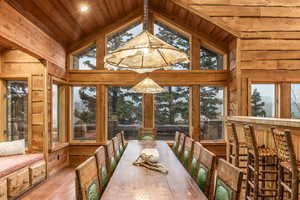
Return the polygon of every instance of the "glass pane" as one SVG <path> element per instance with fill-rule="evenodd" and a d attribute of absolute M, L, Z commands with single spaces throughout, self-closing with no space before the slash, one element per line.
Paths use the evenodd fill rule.
<path fill-rule="evenodd" d="M 142 23 L 136 23 L 124 29 L 123 30 L 109 36 L 107 40 L 107 51 L 110 52 L 115 50 L 120 47 L 139 34 L 143 31 Z"/>
<path fill-rule="evenodd" d="M 190 48 L 189 39 L 189 38 L 179 33 L 165 25 L 161 23 L 156 21 L 154 25 L 154 35 L 164 41 L 173 46 L 178 48 L 178 49 L 182 50 L 188 54 L 189 55 Z M 173 66 L 172 67 L 173 70 L 180 70 L 189 69 L 189 64 L 187 63 L 185 64 L 177 64 Z"/>
<path fill-rule="evenodd" d="M 7 140 L 10 141 L 22 139 L 26 139 L 25 140 L 27 146 L 28 140 L 28 135 L 27 137 L 28 124 L 27 120 L 28 116 L 28 86 L 27 81 L 7 81 Z"/>
<path fill-rule="evenodd" d="M 72 120 L 73 126 L 73 138 L 76 140 L 95 140 L 96 138 L 96 87 L 93 87 L 85 86 L 83 87 L 73 87 L 73 122 Z"/>
<path fill-rule="evenodd" d="M 59 100 L 59 86 L 55 84 L 53 84 L 52 87 L 52 144 L 58 144 L 60 142 L 59 135 Z"/>
<path fill-rule="evenodd" d="M 251 98 L 252 116 L 263 117 L 275 117 L 275 84 L 252 84 L 251 89 Z"/>
<path fill-rule="evenodd" d="M 291 84 L 291 117 L 294 118 L 300 118 L 300 84 Z"/>
<path fill-rule="evenodd" d="M 206 48 L 202 47 L 201 46 L 200 53 L 200 69 L 205 70 L 223 70 L 223 55 L 221 55 L 210 50 Z"/>
<path fill-rule="evenodd" d="M 95 70 L 96 68 L 96 44 L 93 45 L 72 56 L 73 60 L 73 69 L 82 70 Z"/>
<path fill-rule="evenodd" d="M 189 133 L 189 87 L 181 87 L 174 86 L 170 87 L 165 87 L 169 92 L 161 93 L 157 94 L 155 100 L 155 126 L 157 129 L 157 140 L 173 140 L 175 136 L 175 132 L 178 131 L 185 133 L 187 136 Z"/>
<path fill-rule="evenodd" d="M 201 140 L 219 140 L 224 138 L 224 88 L 222 87 L 214 87 L 208 86 L 206 87 L 201 87 L 200 90 L 200 122 L 201 136 Z"/>
<path fill-rule="evenodd" d="M 108 89 L 108 140 L 114 137 L 116 133 L 120 133 L 119 132 L 124 130 L 126 139 L 130 140 L 134 139 L 138 139 L 138 130 L 142 124 L 142 95 L 128 92 L 130 88 L 129 87 L 125 87 L 109 86 Z"/>

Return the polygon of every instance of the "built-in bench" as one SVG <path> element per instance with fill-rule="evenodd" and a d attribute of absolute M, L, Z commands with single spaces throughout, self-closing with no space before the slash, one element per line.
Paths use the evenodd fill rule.
<path fill-rule="evenodd" d="M 42 181 L 46 178 L 46 167 L 45 160 L 43 154 L 27 154 L 23 155 L 19 155 L 0 157 L 0 200 L 8 200 L 16 198 L 31 188 Z"/>

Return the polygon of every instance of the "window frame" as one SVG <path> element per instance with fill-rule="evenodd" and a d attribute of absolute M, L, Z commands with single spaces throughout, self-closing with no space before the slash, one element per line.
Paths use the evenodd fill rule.
<path fill-rule="evenodd" d="M 89 43 L 74 51 L 70 53 L 68 57 L 69 57 L 69 64 L 68 64 L 70 72 L 71 71 L 76 71 L 85 72 L 89 72 L 97 70 L 97 42 L 95 41 L 93 41 Z M 96 50 L 96 59 L 95 57 L 96 63 L 96 68 L 95 70 L 91 69 L 85 69 L 87 70 L 79 69 L 75 69 L 73 63 L 74 65 L 74 59 L 73 61 L 75 54 L 81 53 L 80 52 L 85 50 L 93 46 L 95 46 Z"/>
<path fill-rule="evenodd" d="M 211 45 L 206 44 L 208 43 L 202 43 L 204 44 L 201 43 L 199 47 L 199 61 L 198 66 L 199 64 L 199 70 L 206 72 L 208 71 L 209 73 L 209 71 L 218 72 L 227 71 L 228 69 L 227 61 L 228 59 L 227 53 L 222 51 L 215 47 Z M 218 70 L 208 69 L 201 69 L 202 64 L 201 59 L 201 48 L 205 48 L 208 49 L 208 50 L 220 55 L 223 57 L 223 69 Z"/>
<path fill-rule="evenodd" d="M 88 85 L 80 84 L 71 84 L 68 89 L 69 97 L 69 102 L 70 104 L 69 109 L 69 123 L 69 140 L 70 144 L 96 144 L 98 143 L 99 125 L 97 125 L 99 123 L 97 114 L 99 110 L 98 99 L 98 88 L 97 84 L 86 84 Z M 95 118 L 96 122 L 96 136 L 95 140 L 79 140 L 74 138 L 73 123 L 74 117 L 73 112 L 74 108 L 73 101 L 73 88 L 75 87 L 95 87 L 96 89 L 96 113 Z"/>

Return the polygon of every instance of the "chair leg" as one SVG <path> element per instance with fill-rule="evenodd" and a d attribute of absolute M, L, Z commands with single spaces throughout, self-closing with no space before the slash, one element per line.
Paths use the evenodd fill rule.
<path fill-rule="evenodd" d="M 292 175 L 292 193 L 291 200 L 298 200 L 298 196 L 299 190 L 298 192 L 299 188 L 298 190 L 299 186 L 299 181 L 298 172 L 293 172 Z"/>
<path fill-rule="evenodd" d="M 249 167 L 247 167 L 247 171 L 246 182 L 246 187 L 245 196 L 246 198 L 250 196 L 250 186 L 248 182 L 250 181 L 251 176 L 250 172 L 251 174 L 251 171 Z M 250 166 L 251 164 L 251 160 L 250 162 L 251 157 L 249 154 L 248 157 L 247 166 Z"/>

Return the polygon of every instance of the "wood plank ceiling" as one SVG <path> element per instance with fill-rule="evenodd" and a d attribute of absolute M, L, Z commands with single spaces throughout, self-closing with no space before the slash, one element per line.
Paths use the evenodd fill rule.
<path fill-rule="evenodd" d="M 66 48 L 75 42 L 104 27 L 109 25 L 115 21 L 128 15 L 135 10 L 143 8 L 143 0 L 21 0 L 5 0 L 27 18 L 60 43 Z M 198 31 L 210 36 L 215 41 L 219 41 L 223 43 L 228 43 L 234 36 L 208 21 L 193 13 L 170 0 L 150 0 L 150 7 L 171 16 L 179 16 L 181 21 L 181 22 Z M 89 6 L 89 10 L 86 12 L 80 12 L 80 6 L 85 5 Z"/>

